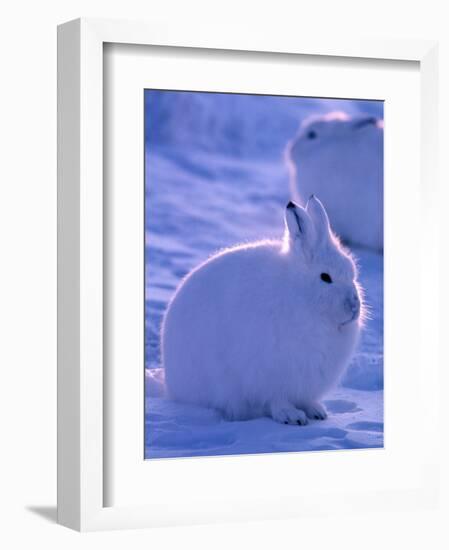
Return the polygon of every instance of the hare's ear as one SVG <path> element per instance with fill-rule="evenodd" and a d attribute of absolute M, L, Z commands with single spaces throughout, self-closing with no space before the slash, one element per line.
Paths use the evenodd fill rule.
<path fill-rule="evenodd" d="M 319 199 L 313 195 L 311 195 L 306 205 L 305 211 L 308 213 L 314 224 L 317 240 L 317 244 L 320 244 L 329 239 L 330 233 L 330 225 L 328 216 L 326 211 L 323 205 Z"/>
<path fill-rule="evenodd" d="M 286 205 L 285 216 L 286 231 L 289 241 L 294 244 L 299 242 L 303 251 L 309 256 L 311 255 L 315 239 L 315 233 L 312 220 L 305 209 L 291 201 Z"/>

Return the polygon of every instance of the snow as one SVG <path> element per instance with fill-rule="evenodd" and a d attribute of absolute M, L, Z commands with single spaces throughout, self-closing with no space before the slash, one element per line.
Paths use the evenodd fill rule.
<path fill-rule="evenodd" d="M 360 275 L 370 313 L 356 354 L 340 384 L 324 401 L 330 417 L 324 421 L 312 421 L 305 427 L 281 425 L 268 418 L 237 422 L 225 421 L 213 410 L 174 403 L 164 397 L 163 370 L 160 365 L 159 334 L 161 319 L 169 300 L 182 277 L 220 248 L 263 238 L 278 238 L 282 235 L 284 207 L 289 198 L 288 171 L 283 158 L 284 145 L 295 134 L 300 122 L 311 116 L 319 116 L 338 110 L 351 116 L 366 113 L 383 118 L 382 103 L 377 102 L 173 92 L 146 91 L 146 226 L 145 359 L 146 371 L 145 428 L 145 457 L 154 458 L 347 449 L 383 446 L 383 258 L 381 254 L 360 249 L 351 250 L 358 260 Z"/>

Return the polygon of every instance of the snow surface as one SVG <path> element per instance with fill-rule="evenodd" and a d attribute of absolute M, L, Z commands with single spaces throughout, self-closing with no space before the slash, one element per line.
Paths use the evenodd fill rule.
<path fill-rule="evenodd" d="M 352 250 L 358 260 L 361 281 L 366 291 L 365 299 L 371 311 L 356 355 L 338 387 L 324 401 L 329 414 L 326 421 L 311 421 L 306 427 L 281 425 L 268 418 L 239 422 L 226 422 L 215 411 L 172 402 L 163 396 L 163 370 L 160 365 L 159 332 L 162 315 L 179 281 L 194 267 L 222 247 L 262 238 L 279 238 L 283 231 L 283 211 L 289 196 L 288 172 L 283 157 L 284 145 L 296 133 L 299 123 L 311 115 L 321 115 L 337 110 L 353 115 L 368 113 L 383 118 L 382 103 L 376 102 L 195 93 L 146 91 L 146 247 L 145 354 L 146 376 L 145 425 L 145 458 L 157 458 L 290 451 L 309 451 L 383 446 L 383 255 L 364 250 Z"/>

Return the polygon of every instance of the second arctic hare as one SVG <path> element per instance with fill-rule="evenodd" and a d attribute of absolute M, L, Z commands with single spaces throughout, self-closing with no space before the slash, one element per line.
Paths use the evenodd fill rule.
<path fill-rule="evenodd" d="M 325 419 L 326 412 L 319 400 L 338 380 L 352 356 L 361 326 L 361 297 L 354 263 L 349 253 L 342 249 L 331 231 L 326 211 L 318 199 L 311 197 L 305 209 L 291 202 L 286 207 L 284 240 L 255 242 L 222 251 L 192 271 L 180 284 L 165 314 L 162 330 L 162 353 L 168 396 L 177 401 L 218 409 L 229 419 L 246 419 L 269 415 L 278 422 L 304 425 L 308 419 Z"/>
<path fill-rule="evenodd" d="M 371 116 L 360 116 L 351 118 L 341 113 L 332 113 L 323 117 L 313 119 L 303 125 L 298 135 L 289 145 L 287 152 L 291 170 L 292 197 L 301 204 L 312 194 L 319 196 L 326 206 L 335 232 L 347 242 L 375 250 L 383 250 L 383 122 Z"/>

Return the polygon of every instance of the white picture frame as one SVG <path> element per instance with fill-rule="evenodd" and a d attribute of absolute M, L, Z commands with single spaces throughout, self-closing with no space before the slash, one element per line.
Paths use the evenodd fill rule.
<path fill-rule="evenodd" d="M 350 59 L 411 61 L 418 63 L 421 103 L 420 126 L 421 161 L 420 188 L 426 199 L 420 215 L 424 227 L 425 261 L 420 256 L 422 284 L 420 291 L 421 312 L 425 313 L 419 329 L 420 345 L 427 350 L 428 381 L 424 390 L 435 395 L 438 381 L 438 328 L 433 320 L 438 317 L 438 232 L 436 173 L 437 123 L 436 81 L 438 72 L 437 44 L 431 41 L 411 40 L 366 40 L 357 36 L 341 38 L 279 37 L 271 38 L 253 33 L 236 32 L 231 39 L 224 30 L 205 28 L 200 36 L 179 24 L 168 29 L 149 23 L 80 19 L 58 27 L 58 522 L 78 530 L 144 527 L 162 525 L 300 516 L 316 513 L 327 514 L 332 507 L 348 511 L 358 508 L 375 511 L 379 506 L 404 507 L 436 506 L 438 490 L 437 466 L 440 459 L 432 447 L 418 465 L 426 472 L 414 484 L 396 490 L 347 494 L 339 490 L 322 504 L 319 493 L 307 495 L 307 501 L 294 491 L 290 496 L 296 506 L 281 505 L 272 493 L 265 496 L 274 506 L 257 506 L 249 501 L 236 502 L 215 497 L 208 500 L 205 492 L 201 502 L 194 503 L 186 511 L 186 501 L 180 498 L 180 506 L 145 505 L 141 502 L 105 506 L 109 499 L 107 481 L 111 475 L 106 470 L 108 446 L 104 444 L 107 415 L 110 411 L 104 373 L 104 247 L 105 237 L 103 179 L 104 145 L 103 65 L 105 44 L 155 45 L 162 47 L 233 51 L 235 56 L 244 51 L 274 56 L 278 54 L 327 56 Z M 436 419 L 439 403 L 434 399 L 426 412 L 426 419 Z M 431 280 L 433 289 L 423 297 L 424 284 Z M 272 468 L 268 461 L 263 467 Z"/>

